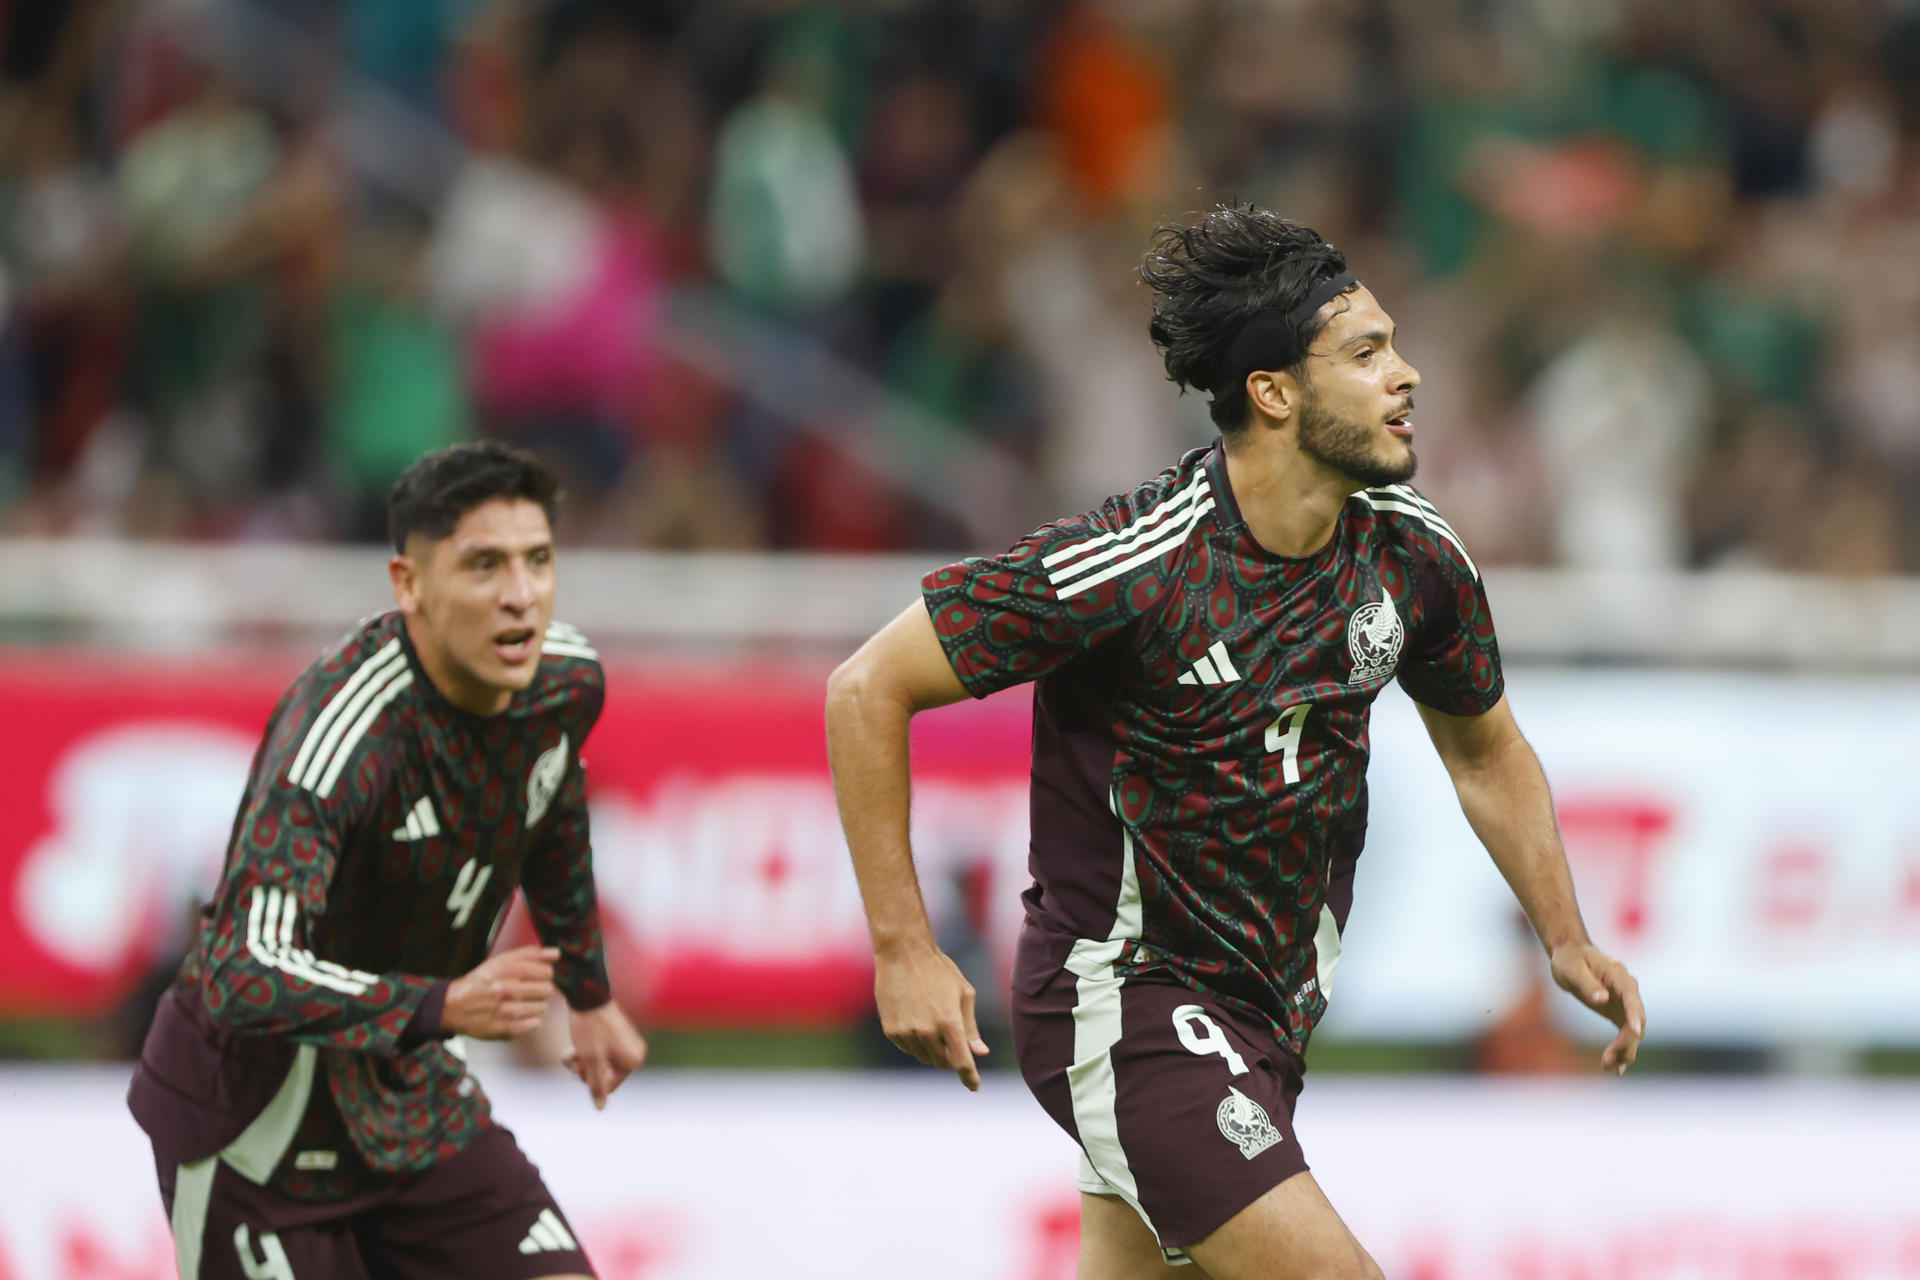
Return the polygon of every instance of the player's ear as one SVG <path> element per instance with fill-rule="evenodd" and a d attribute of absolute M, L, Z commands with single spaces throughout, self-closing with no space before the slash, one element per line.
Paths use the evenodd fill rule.
<path fill-rule="evenodd" d="M 396 554 L 389 558 L 389 573 L 395 600 L 403 613 L 414 613 L 418 607 L 418 566 L 411 556 Z"/>
<path fill-rule="evenodd" d="M 1255 410 L 1280 423 L 1292 421 L 1301 393 L 1298 381 L 1292 374 L 1283 370 L 1269 371 L 1256 370 L 1247 376 L 1245 389 Z"/>

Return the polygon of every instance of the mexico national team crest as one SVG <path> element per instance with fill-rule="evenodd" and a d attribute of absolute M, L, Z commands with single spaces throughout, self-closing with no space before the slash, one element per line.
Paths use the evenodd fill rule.
<path fill-rule="evenodd" d="M 1217 1121 L 1221 1132 L 1238 1147 L 1248 1161 L 1282 1140 L 1282 1136 L 1261 1105 L 1229 1085 L 1229 1096 L 1221 1101 L 1216 1111 Z"/>
<path fill-rule="evenodd" d="M 563 732 L 558 743 L 537 758 L 528 778 L 526 796 L 526 827 L 530 829 L 537 824 L 545 814 L 558 791 L 565 774 L 568 762 L 569 737 Z"/>
<path fill-rule="evenodd" d="M 1363 604 L 1351 617 L 1348 629 L 1352 673 L 1348 683 L 1359 684 L 1391 676 L 1397 666 L 1404 643 L 1404 628 L 1397 611 L 1389 599 Z"/>

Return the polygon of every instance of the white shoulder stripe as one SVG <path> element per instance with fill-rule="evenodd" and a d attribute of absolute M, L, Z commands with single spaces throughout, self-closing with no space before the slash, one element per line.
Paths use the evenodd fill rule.
<path fill-rule="evenodd" d="M 558 620 L 551 620 L 544 635 L 542 655 L 598 660 L 599 655 L 585 635 L 579 629 Z"/>
<path fill-rule="evenodd" d="M 331 756 L 317 788 L 313 788 L 322 799 L 327 797 L 371 725 L 395 698 L 413 685 L 414 677 L 411 669 L 403 669 L 398 677 L 388 682 L 373 696 Z"/>
<path fill-rule="evenodd" d="M 597 661 L 600 656 L 596 650 L 582 645 L 570 643 L 562 643 L 549 639 L 542 646 L 542 656 L 553 656 L 570 657 Z"/>
<path fill-rule="evenodd" d="M 1455 547 L 1472 569 L 1472 562 L 1465 549 L 1464 540 L 1440 514 L 1433 504 L 1408 485 L 1390 486 L 1391 491 L 1399 493 L 1425 513 L 1428 523 L 1444 535 Z M 1479 577 L 1477 568 L 1473 568 L 1475 578 Z"/>
<path fill-rule="evenodd" d="M 1204 515 L 1215 507 L 1210 495 L 1184 516 L 1162 531 L 1158 541 L 1097 573 L 1065 583 L 1054 582 L 1056 598 L 1063 598 L 1086 591 L 1122 575 L 1145 563 L 1159 558 L 1183 544 Z"/>
<path fill-rule="evenodd" d="M 1445 533 L 1461 552 L 1465 556 L 1464 541 L 1432 503 L 1410 487 L 1402 485 L 1393 487 L 1405 494 L 1407 498 L 1422 509 L 1427 515 L 1431 523 Z"/>
<path fill-rule="evenodd" d="M 399 639 L 395 638 L 379 649 L 367 661 L 363 662 L 346 684 L 329 700 L 304 737 L 289 773 L 290 779 L 297 782 L 312 761 L 314 754 L 343 709 L 371 679 L 380 674 L 396 658 L 404 660 Z"/>
<path fill-rule="evenodd" d="M 1155 527 L 1172 518 L 1197 498 L 1207 483 L 1207 475 L 1202 471 L 1183 489 L 1167 498 L 1122 528 L 1055 551 L 1044 557 L 1041 562 L 1050 574 L 1059 566 L 1082 557 L 1098 548 L 1117 541 L 1121 544 L 1074 567 L 1072 573 L 1124 553 L 1126 544 L 1135 544 L 1151 535 Z"/>
<path fill-rule="evenodd" d="M 1478 581 L 1481 576 L 1458 534 L 1433 512 L 1386 490 L 1362 491 L 1358 496 L 1369 505 L 1378 510 L 1391 511 L 1415 517 L 1452 546 Z"/>
<path fill-rule="evenodd" d="M 368 704 L 378 700 L 388 687 L 403 677 L 410 683 L 411 674 L 403 654 L 396 648 L 394 656 L 381 664 L 349 698 L 337 698 L 327 708 L 331 714 L 338 703 L 338 713 L 330 715 L 326 731 L 303 771 L 297 769 L 289 775 L 294 783 L 312 790 L 323 776 L 328 765 Z"/>

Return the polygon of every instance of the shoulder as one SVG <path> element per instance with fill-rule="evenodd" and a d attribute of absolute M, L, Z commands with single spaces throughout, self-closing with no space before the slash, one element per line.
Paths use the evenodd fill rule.
<path fill-rule="evenodd" d="M 269 748 L 279 757 L 288 783 L 327 797 L 351 760 L 382 739 L 377 727 L 391 722 L 382 715 L 413 686 L 415 677 L 402 642 L 398 614 L 388 613 L 369 618 L 329 648 L 292 683 L 276 712 Z"/>
<path fill-rule="evenodd" d="M 1456 577 L 1477 581 L 1481 574 L 1466 548 L 1465 542 L 1430 501 L 1411 486 L 1402 484 L 1364 490 L 1355 494 L 1350 502 L 1357 504 L 1370 515 L 1384 540 L 1411 553 L 1415 558 L 1435 563 Z"/>
<path fill-rule="evenodd" d="M 1057 596 L 1075 595 L 1116 579 L 1165 571 L 1188 541 L 1204 528 L 1215 504 L 1206 463 L 1210 449 L 1194 449 L 1172 467 L 1131 490 L 1112 497 L 1095 510 L 1048 527 L 1041 532 L 1049 535 L 1034 555 Z"/>
<path fill-rule="evenodd" d="M 532 714 L 556 714 L 570 721 L 580 722 L 583 729 L 591 727 L 604 704 L 606 679 L 598 651 L 580 630 L 559 620 L 552 620 L 544 634 L 540 671 L 528 702 Z"/>

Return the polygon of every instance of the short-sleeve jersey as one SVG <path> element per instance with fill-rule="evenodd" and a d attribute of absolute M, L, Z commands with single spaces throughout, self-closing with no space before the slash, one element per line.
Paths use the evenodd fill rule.
<path fill-rule="evenodd" d="M 542 942 L 560 949 L 555 982 L 574 1009 L 594 1008 L 609 998 L 593 885 L 581 749 L 604 704 L 604 677 L 596 654 L 578 632 L 557 622 L 548 628 L 536 680 L 497 715 L 482 717 L 458 708 L 434 689 L 396 612 L 368 619 L 295 679 L 271 715 L 236 817 L 221 880 L 147 1044 L 129 1101 L 145 1128 L 185 1157 L 212 1154 L 274 1109 L 301 1120 L 251 1163 L 275 1189 L 301 1199 L 340 1199 L 380 1176 L 419 1170 L 462 1149 L 490 1119 L 487 1098 L 468 1074 L 459 1042 L 440 1039 L 436 1014 L 444 983 L 483 961 L 517 886 Z"/>
<path fill-rule="evenodd" d="M 954 671 L 976 698 L 1023 681 L 1036 681 L 1031 794 L 1031 886 L 1024 899 L 1043 967 L 1068 965 L 1075 943 L 1105 945 L 1120 976 L 1164 977 L 1206 992 L 1268 1023 L 1282 1046 L 1299 1055 L 1324 1010 L 1366 827 L 1369 706 L 1390 679 L 1418 701 L 1452 715 L 1479 715 L 1499 702 L 1504 682 L 1481 577 L 1457 535 L 1421 495 L 1406 485 L 1363 490 L 1345 502 L 1328 545 L 1305 558 L 1276 557 L 1255 541 L 1239 513 L 1218 442 L 1091 513 L 1045 525 L 1001 556 L 965 560 L 926 575 L 923 599 Z"/>

